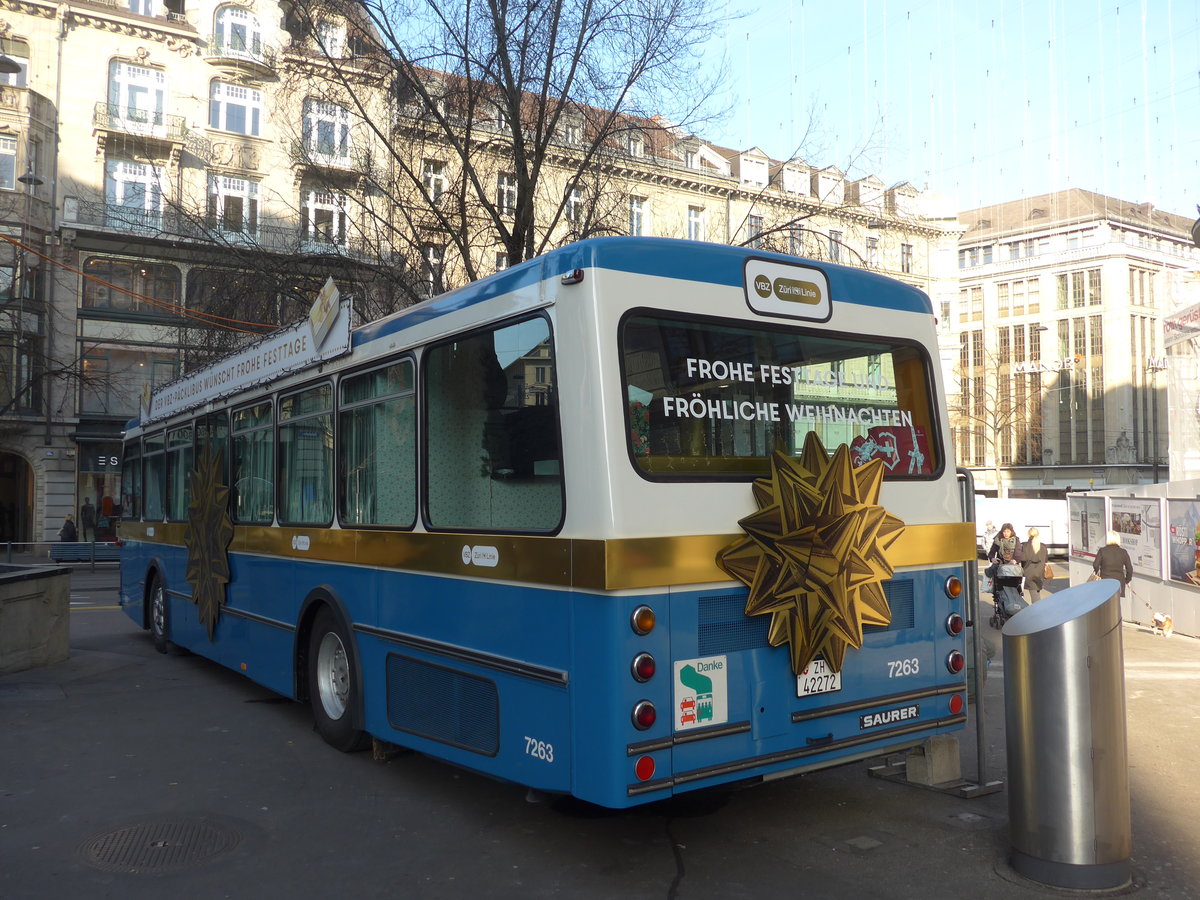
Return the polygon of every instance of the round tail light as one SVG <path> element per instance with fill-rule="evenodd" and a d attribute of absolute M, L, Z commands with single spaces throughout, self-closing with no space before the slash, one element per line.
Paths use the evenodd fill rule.
<path fill-rule="evenodd" d="M 649 700 L 642 700 L 635 705 L 632 715 L 633 725 L 640 730 L 645 730 L 654 725 L 657 716 L 655 707 Z"/>
<path fill-rule="evenodd" d="M 951 697 L 949 706 L 951 714 L 958 715 L 964 710 L 964 700 L 962 694 L 956 694 Z"/>
<path fill-rule="evenodd" d="M 653 758 L 649 756 L 642 756 L 635 762 L 635 775 L 639 781 L 648 781 L 653 777 L 656 768 L 655 763 Z"/>
<path fill-rule="evenodd" d="M 959 650 L 954 650 L 946 657 L 946 666 L 949 672 L 953 674 L 958 674 L 962 672 L 965 666 L 965 657 Z"/>
<path fill-rule="evenodd" d="M 947 597 L 954 599 L 958 598 L 963 593 L 963 581 L 957 576 L 951 576 L 946 579 L 944 586 L 945 593 Z"/>
<path fill-rule="evenodd" d="M 960 615 L 956 613 L 949 616 L 946 621 L 945 625 L 947 633 L 952 636 L 957 636 L 963 633 L 965 625 L 964 621 Z"/>
<path fill-rule="evenodd" d="M 645 682 L 651 679 L 654 675 L 656 671 L 656 662 L 651 654 L 643 652 L 638 654 L 633 660 L 631 666 L 631 670 L 634 678 L 639 682 Z"/>
<path fill-rule="evenodd" d="M 634 632 L 640 635 L 645 635 L 650 633 L 656 625 L 656 616 L 653 610 L 649 606 L 641 605 L 634 610 L 631 616 L 631 626 Z"/>

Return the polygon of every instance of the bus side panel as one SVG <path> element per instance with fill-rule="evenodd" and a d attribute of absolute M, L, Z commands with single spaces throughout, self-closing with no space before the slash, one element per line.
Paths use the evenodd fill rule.
<path fill-rule="evenodd" d="M 569 650 L 571 592 L 405 573 L 389 573 L 382 576 L 376 627 L 356 634 L 363 674 L 367 730 L 380 738 L 438 756 L 462 766 L 541 789 L 560 792 L 570 790 L 571 755 Z"/>

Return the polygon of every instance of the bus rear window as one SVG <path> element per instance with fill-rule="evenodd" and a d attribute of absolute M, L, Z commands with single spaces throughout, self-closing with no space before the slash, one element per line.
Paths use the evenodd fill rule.
<path fill-rule="evenodd" d="M 768 474 L 768 461 L 774 450 L 798 457 L 808 434 L 814 431 L 830 453 L 847 443 L 856 466 L 875 458 L 883 459 L 887 478 L 927 478 L 940 468 L 932 407 L 928 357 L 922 346 L 876 337 L 838 336 L 790 328 L 777 329 L 639 314 L 625 320 L 620 334 L 630 453 L 640 472 L 651 478 L 741 478 Z"/>

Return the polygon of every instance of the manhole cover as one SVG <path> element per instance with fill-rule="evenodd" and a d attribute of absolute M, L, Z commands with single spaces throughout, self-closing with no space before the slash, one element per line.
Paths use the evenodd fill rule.
<path fill-rule="evenodd" d="M 132 825 L 94 836 L 83 846 L 83 855 L 88 863 L 103 870 L 128 873 L 153 873 L 174 871 L 202 864 L 235 848 L 242 838 L 234 829 L 202 820 L 198 822 L 166 822 Z"/>

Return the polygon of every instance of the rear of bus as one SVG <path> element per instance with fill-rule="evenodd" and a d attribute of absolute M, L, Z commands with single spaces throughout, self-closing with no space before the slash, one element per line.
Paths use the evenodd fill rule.
<path fill-rule="evenodd" d="M 583 528 L 604 534 L 601 596 L 577 598 L 573 679 L 575 771 L 572 793 L 605 805 L 623 806 L 726 783 L 769 778 L 883 754 L 962 728 L 965 721 L 963 561 L 974 558 L 973 528 L 963 525 L 929 300 L 915 288 L 866 272 L 687 241 L 594 242 L 579 250 L 570 282 L 559 290 L 559 331 L 570 329 L 569 291 L 586 289 L 595 328 L 610 350 L 597 361 L 558 359 L 560 383 L 604 384 L 602 434 L 564 432 L 565 457 L 608 469 L 608 494 L 591 505 L 595 518 Z M 588 488 L 568 475 L 576 515 Z"/>

